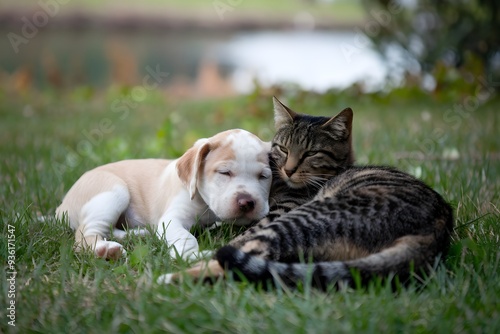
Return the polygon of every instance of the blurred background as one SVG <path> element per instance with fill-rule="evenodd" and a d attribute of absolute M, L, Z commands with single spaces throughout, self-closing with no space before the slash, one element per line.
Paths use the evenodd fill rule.
<path fill-rule="evenodd" d="M 0 11 L 0 80 L 2 89 L 18 92 L 33 89 L 65 90 L 83 86 L 98 90 L 109 86 L 132 87 L 155 87 L 168 96 L 180 98 L 218 98 L 250 93 L 257 88 L 291 87 L 320 93 L 354 87 L 358 92 L 376 92 L 404 86 L 411 86 L 427 92 L 438 93 L 451 85 L 468 94 L 480 84 L 495 90 L 500 86 L 500 6 L 495 0 L 447 1 L 405 0 L 396 1 L 326 0 L 208 0 L 148 0 L 144 1 L 48 0 L 2 0 Z"/>

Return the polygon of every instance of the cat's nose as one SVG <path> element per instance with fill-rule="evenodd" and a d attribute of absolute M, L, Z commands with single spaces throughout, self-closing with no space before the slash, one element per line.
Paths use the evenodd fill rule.
<path fill-rule="evenodd" d="M 289 177 L 294 173 L 294 172 L 293 168 L 292 170 L 284 169 L 285 174 Z"/>

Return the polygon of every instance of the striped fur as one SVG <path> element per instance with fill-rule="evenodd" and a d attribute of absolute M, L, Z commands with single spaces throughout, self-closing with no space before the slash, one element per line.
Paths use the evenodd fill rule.
<path fill-rule="evenodd" d="M 252 282 L 280 281 L 291 286 L 310 280 L 313 285 L 322 288 L 338 282 L 353 282 L 353 269 L 358 272 L 364 281 L 376 276 L 386 277 L 391 274 L 398 274 L 403 279 L 409 276 L 412 269 L 416 271 L 426 270 L 447 252 L 453 227 L 452 210 L 439 194 L 417 179 L 393 168 L 369 166 L 365 167 L 354 167 L 351 145 L 351 132 L 352 112 L 349 108 L 332 118 L 315 117 L 297 114 L 275 99 L 275 120 L 277 131 L 270 154 L 274 170 L 274 182 L 271 193 L 271 210 L 269 216 L 219 250 L 215 256 L 221 267 L 242 275 Z"/>

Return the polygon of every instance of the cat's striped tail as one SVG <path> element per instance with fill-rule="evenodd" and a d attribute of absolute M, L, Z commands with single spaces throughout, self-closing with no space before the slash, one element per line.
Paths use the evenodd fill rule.
<path fill-rule="evenodd" d="M 250 282 L 261 282 L 267 286 L 267 284 L 283 284 L 287 286 L 294 287 L 300 282 L 307 283 L 307 279 L 310 279 L 313 286 L 325 289 L 330 283 L 352 279 L 349 268 L 342 262 L 322 262 L 310 264 L 304 263 L 284 263 L 266 260 L 262 258 L 248 254 L 232 246 L 224 246 L 217 251 L 216 258 L 220 265 L 227 270 L 233 272 L 235 280 L 240 280 L 243 276 Z"/>
<path fill-rule="evenodd" d="M 357 272 L 362 283 L 375 276 L 387 277 L 391 274 L 397 274 L 403 279 L 407 278 L 412 270 L 422 269 L 427 270 L 438 257 L 434 256 L 429 257 L 425 256 L 425 252 L 420 253 L 419 250 L 408 245 L 398 245 L 398 249 L 391 247 L 387 249 L 356 260 L 307 263 L 285 263 L 268 260 L 248 254 L 232 246 L 225 246 L 219 249 L 216 254 L 216 259 L 223 268 L 232 272 L 235 279 L 240 280 L 242 276 L 251 282 L 276 285 L 283 284 L 290 287 L 294 287 L 298 284 L 308 284 L 321 289 L 325 289 L 332 284 L 345 283 L 351 286 L 355 281 L 353 271 Z"/>

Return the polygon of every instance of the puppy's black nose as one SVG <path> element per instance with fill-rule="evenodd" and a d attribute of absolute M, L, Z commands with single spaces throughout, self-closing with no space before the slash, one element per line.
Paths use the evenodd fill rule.
<path fill-rule="evenodd" d="M 240 210 L 243 212 L 249 212 L 253 210 L 255 206 L 255 202 L 253 198 L 250 195 L 246 194 L 241 194 L 237 196 L 236 200 Z"/>

